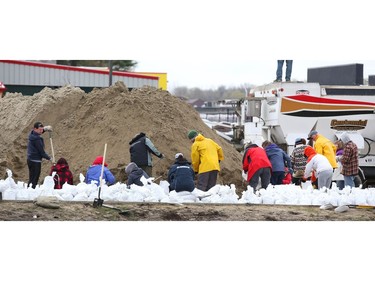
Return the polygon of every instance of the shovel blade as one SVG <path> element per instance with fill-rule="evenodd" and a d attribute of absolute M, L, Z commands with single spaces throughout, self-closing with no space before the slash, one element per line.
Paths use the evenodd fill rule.
<path fill-rule="evenodd" d="M 93 206 L 94 208 L 99 207 L 103 205 L 104 200 L 103 200 L 99 198 L 95 198 L 93 204 Z"/>

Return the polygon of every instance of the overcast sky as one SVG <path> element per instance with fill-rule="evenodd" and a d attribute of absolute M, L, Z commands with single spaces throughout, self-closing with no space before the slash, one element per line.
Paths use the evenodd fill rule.
<path fill-rule="evenodd" d="M 216 88 L 222 85 L 227 86 L 240 86 L 246 84 L 251 84 L 260 85 L 265 83 L 269 83 L 276 79 L 277 60 L 267 60 L 269 59 L 259 60 L 250 59 L 238 60 L 213 60 L 200 62 L 198 67 L 195 61 L 165 61 L 148 59 L 150 60 L 140 60 L 135 71 L 145 71 L 166 72 L 168 79 L 168 90 L 173 90 L 173 88 L 181 86 L 194 87 L 198 87 L 203 89 Z M 363 64 L 364 78 L 368 78 L 368 75 L 375 75 L 375 60 L 293 60 L 292 79 L 302 81 L 307 79 L 307 70 L 310 68 L 350 64 Z M 283 73 L 283 81 L 285 78 L 285 64 L 284 62 Z"/>
<path fill-rule="evenodd" d="M 229 86 L 237 86 L 245 83 L 258 84 L 269 83 L 275 79 L 276 60 L 280 58 L 289 58 L 294 60 L 292 79 L 306 80 L 308 68 L 354 63 L 364 63 L 364 78 L 371 74 L 375 74 L 375 58 L 373 48 L 372 9 L 367 8 L 368 1 L 358 0 L 353 4 L 340 5 L 339 14 L 336 2 L 317 0 L 301 6 L 299 1 L 288 0 L 280 1 L 248 1 L 242 0 L 220 1 L 204 1 L 192 0 L 188 2 L 162 0 L 156 1 L 147 0 L 125 1 L 124 7 L 113 9 L 119 5 L 115 0 L 107 0 L 104 6 L 101 1 L 92 1 L 89 8 L 84 2 L 67 0 L 58 10 L 29 12 L 40 0 L 32 2 L 15 0 L 3 4 L 2 10 L 10 11 L 2 14 L 2 22 L 13 23 L 12 9 L 28 24 L 16 25 L 2 29 L 3 44 L 0 53 L 0 59 L 130 59 L 138 61 L 137 71 L 164 72 L 168 73 L 168 89 L 181 86 L 207 88 L 215 88 L 222 85 Z M 73 8 L 78 17 L 68 20 Z M 17 9 L 23 1 L 23 9 Z"/>

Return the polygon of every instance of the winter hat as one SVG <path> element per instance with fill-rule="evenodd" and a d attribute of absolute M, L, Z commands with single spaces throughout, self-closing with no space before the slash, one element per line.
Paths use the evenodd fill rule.
<path fill-rule="evenodd" d="M 305 143 L 303 138 L 296 138 L 295 143 L 295 145 L 302 144 L 306 144 L 306 141 Z"/>
<path fill-rule="evenodd" d="M 342 134 L 340 138 L 344 144 L 348 143 L 350 140 L 350 136 L 349 138 L 348 132 L 347 134 L 346 132 Z"/>
<path fill-rule="evenodd" d="M 311 140 L 312 138 L 312 136 L 316 135 L 319 133 L 315 130 L 311 131 L 308 135 L 308 138 L 306 139 Z"/>
<path fill-rule="evenodd" d="M 190 140 L 194 138 L 198 135 L 198 132 L 194 130 L 190 130 L 188 133 L 188 135 L 187 135 Z"/>
<path fill-rule="evenodd" d="M 126 166 L 125 171 L 128 175 L 129 174 L 135 169 L 138 168 L 137 164 L 133 162 L 131 162 Z"/>
<path fill-rule="evenodd" d="M 175 155 L 175 159 L 178 159 L 180 156 L 182 159 L 183 155 L 182 153 L 178 153 Z"/>
<path fill-rule="evenodd" d="M 92 164 L 93 165 L 102 165 L 103 163 L 103 156 L 100 156 L 96 157 L 96 158 Z M 104 166 L 106 167 L 109 165 L 106 163 L 104 163 Z"/>
<path fill-rule="evenodd" d="M 314 148 L 310 146 L 308 146 L 304 149 L 304 153 L 305 157 L 309 158 L 309 157 L 314 155 L 317 154 Z"/>
<path fill-rule="evenodd" d="M 37 129 L 41 127 L 44 127 L 42 123 L 38 121 L 39 122 L 35 122 L 34 124 L 34 128 Z"/>

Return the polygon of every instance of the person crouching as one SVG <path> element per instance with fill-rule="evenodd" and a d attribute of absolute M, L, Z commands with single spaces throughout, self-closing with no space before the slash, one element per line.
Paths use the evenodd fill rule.
<path fill-rule="evenodd" d="M 128 176 L 127 183 L 128 187 L 129 186 L 132 184 L 135 184 L 139 186 L 143 186 L 141 179 L 143 175 L 147 180 L 149 178 L 148 174 L 142 169 L 138 167 L 136 163 L 132 162 L 131 162 L 126 166 L 125 171 Z"/>
<path fill-rule="evenodd" d="M 177 153 L 175 156 L 175 162 L 170 168 L 168 174 L 168 181 L 170 185 L 169 188 L 170 191 L 174 190 L 177 192 L 186 191 L 191 192 L 195 189 L 194 178 L 195 174 L 190 164 L 187 160 L 182 153 Z"/>

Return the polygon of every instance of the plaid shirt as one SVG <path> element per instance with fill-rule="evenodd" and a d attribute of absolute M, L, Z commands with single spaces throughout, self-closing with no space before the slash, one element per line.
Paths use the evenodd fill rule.
<path fill-rule="evenodd" d="M 56 175 L 54 177 L 55 187 L 53 188 L 57 189 L 61 189 L 64 183 L 66 182 L 69 184 L 73 185 L 73 177 L 72 173 L 69 169 L 69 166 L 64 164 L 57 164 L 51 167 L 50 175 L 52 175 L 52 172 L 56 171 Z"/>
<path fill-rule="evenodd" d="M 345 144 L 342 157 L 341 160 L 342 165 L 342 169 L 341 173 L 345 176 L 350 176 L 357 175 L 358 173 L 358 168 L 359 164 L 358 157 L 358 149 L 356 145 L 356 144 L 351 141 L 349 141 L 349 142 Z"/>

